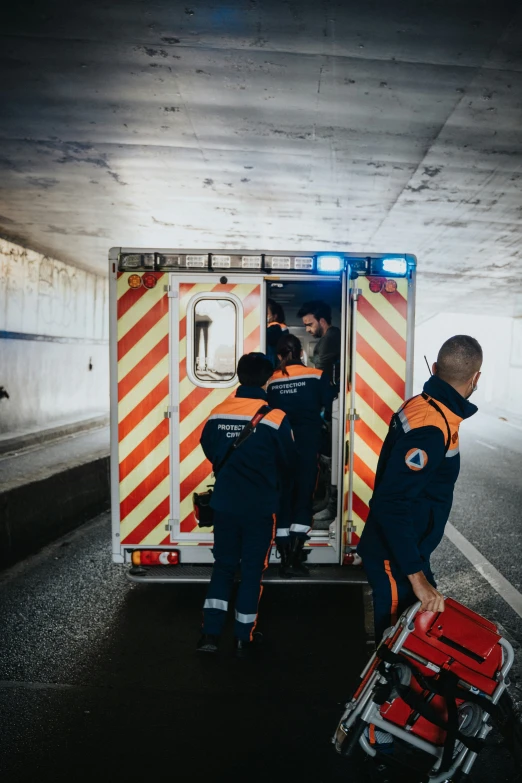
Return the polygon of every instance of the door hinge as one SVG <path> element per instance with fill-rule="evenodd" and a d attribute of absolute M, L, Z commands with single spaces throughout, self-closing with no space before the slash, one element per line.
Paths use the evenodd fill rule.
<path fill-rule="evenodd" d="M 171 285 L 166 284 L 163 288 L 164 288 L 164 292 L 168 294 L 168 298 L 178 298 L 179 296 L 179 292 L 176 288 L 175 290 Z"/>
<path fill-rule="evenodd" d="M 358 299 L 362 294 L 362 289 L 355 289 L 355 288 L 351 290 L 351 294 L 352 298 L 353 301 L 357 301 Z"/>
<path fill-rule="evenodd" d="M 179 524 L 179 519 L 169 519 L 167 523 L 166 525 L 165 523 L 165 531 L 168 532 L 173 532 Z"/>
<path fill-rule="evenodd" d="M 179 406 L 168 406 L 166 411 L 164 413 L 164 418 L 169 419 L 173 417 L 173 414 L 178 413 L 179 408 L 177 407 Z"/>
<path fill-rule="evenodd" d="M 360 416 L 354 408 L 350 409 L 347 417 L 349 421 L 356 421 L 360 419 Z"/>

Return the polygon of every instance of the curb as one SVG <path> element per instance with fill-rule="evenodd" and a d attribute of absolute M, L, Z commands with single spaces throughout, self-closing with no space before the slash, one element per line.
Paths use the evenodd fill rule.
<path fill-rule="evenodd" d="M 107 510 L 110 505 L 110 478 L 109 457 L 103 457 L 93 461 L 72 467 L 41 480 L 32 482 L 0 493 L 0 568 L 5 568 L 34 553 L 57 538 L 69 532 L 91 518 Z"/>
<path fill-rule="evenodd" d="M 110 421 L 109 414 L 53 427 L 8 438 L 0 438 L 0 455 L 12 452 L 17 452 L 29 447 L 39 444 L 51 442 L 69 436 L 108 426 Z"/>

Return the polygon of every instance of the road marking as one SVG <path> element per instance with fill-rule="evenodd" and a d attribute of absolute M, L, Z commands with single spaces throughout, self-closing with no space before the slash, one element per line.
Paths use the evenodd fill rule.
<path fill-rule="evenodd" d="M 510 427 L 522 431 L 522 426 L 515 424 L 512 423 L 508 421 L 506 421 L 502 422 L 506 424 Z"/>
<path fill-rule="evenodd" d="M 497 450 L 497 447 L 496 447 L 485 442 L 481 440 L 476 440 L 477 443 L 487 447 L 488 448 L 493 450 Z"/>
<path fill-rule="evenodd" d="M 455 528 L 449 521 L 446 525 L 445 534 L 454 545 L 459 549 L 475 568 L 489 583 L 494 589 L 513 610 L 522 618 L 522 595 L 489 561 Z"/>

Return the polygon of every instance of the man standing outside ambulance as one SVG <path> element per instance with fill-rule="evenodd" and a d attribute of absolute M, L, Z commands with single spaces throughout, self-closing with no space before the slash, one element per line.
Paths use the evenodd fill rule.
<path fill-rule="evenodd" d="M 234 628 L 236 655 L 243 658 L 251 654 L 255 640 L 254 633 L 262 590 L 261 581 L 268 562 L 275 532 L 275 515 L 279 510 L 282 485 L 287 481 L 292 484 L 294 465 L 297 459 L 297 451 L 288 418 L 283 411 L 267 406 L 266 385 L 273 371 L 272 363 L 263 353 L 249 353 L 240 358 L 237 369 L 239 385 L 234 397 L 226 399 L 211 412 L 201 435 L 201 445 L 217 476 L 210 505 L 214 511 L 214 565 L 203 611 L 203 633 L 197 645 L 197 652 L 217 654 L 220 637 L 227 615 L 232 590 L 237 570 L 241 568 L 241 580 L 235 604 L 235 624 Z M 233 450 L 231 446 L 249 422 L 255 426 L 246 439 Z"/>
<path fill-rule="evenodd" d="M 430 566 L 430 556 L 441 541 L 452 505 L 454 486 L 460 470 L 459 441 L 459 425 L 477 411 L 477 407 L 469 402 L 469 396 L 476 390 L 483 358 L 481 346 L 474 337 L 457 334 L 442 345 L 432 369 L 433 374 L 425 384 L 422 393 L 405 402 L 393 417 L 379 457 L 369 515 L 358 547 L 373 593 L 376 639 L 379 643 L 386 628 L 394 624 L 403 610 L 419 599 L 422 611 L 444 611 L 444 598 L 438 591 Z"/>

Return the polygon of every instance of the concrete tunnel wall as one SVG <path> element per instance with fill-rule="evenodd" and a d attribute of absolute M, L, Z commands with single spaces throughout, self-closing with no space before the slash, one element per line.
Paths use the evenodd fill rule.
<path fill-rule="evenodd" d="M 9 399 L 0 399 L 0 434 L 5 435 L 56 426 L 64 422 L 89 418 L 109 412 L 108 280 L 101 276 L 90 273 L 0 239 L 0 384 L 9 393 Z"/>

